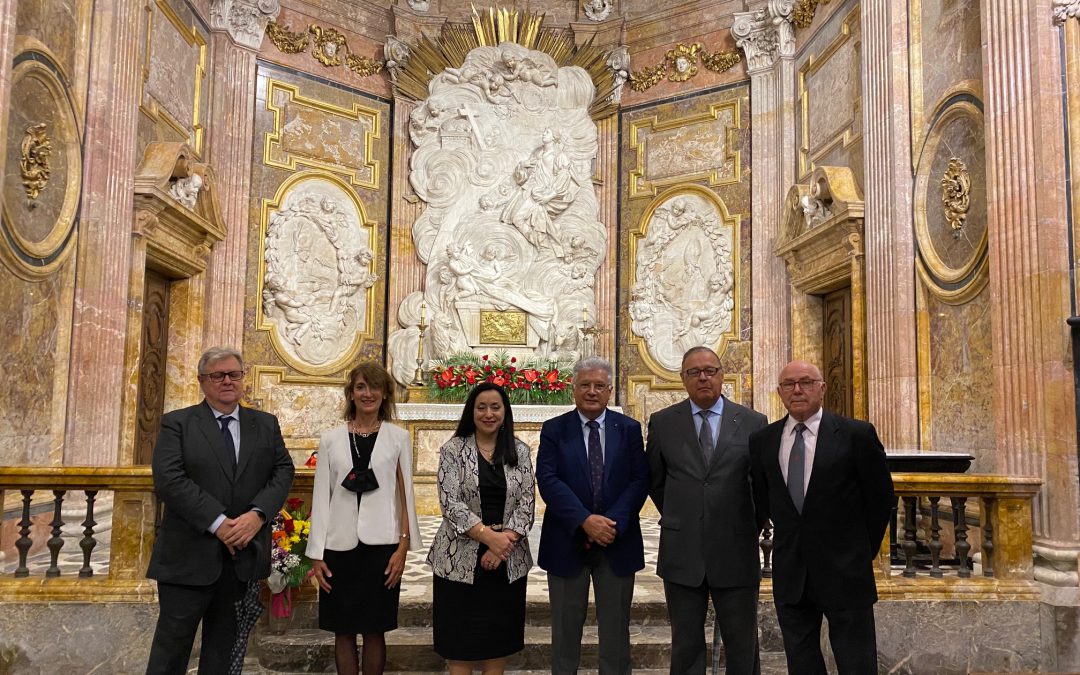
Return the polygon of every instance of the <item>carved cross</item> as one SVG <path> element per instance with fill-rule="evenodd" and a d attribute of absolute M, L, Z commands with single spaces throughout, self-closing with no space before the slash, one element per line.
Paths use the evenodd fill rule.
<path fill-rule="evenodd" d="M 458 112 L 462 116 L 468 119 L 477 142 L 481 150 L 487 150 L 486 145 L 476 120 L 477 112 L 468 105 L 466 104 L 461 107 Z"/>

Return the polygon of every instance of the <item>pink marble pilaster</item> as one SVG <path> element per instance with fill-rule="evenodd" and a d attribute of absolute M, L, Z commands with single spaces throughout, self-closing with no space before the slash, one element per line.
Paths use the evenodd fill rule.
<path fill-rule="evenodd" d="M 16 24 L 16 12 L 17 2 L 13 0 L 0 0 L 0 134 L 6 138 L 10 92 L 11 88 L 11 64 L 13 60 Z M 3 180 L 6 158 L 6 153 L 0 157 L 0 180 Z"/>
<path fill-rule="evenodd" d="M 389 246 L 387 326 L 387 335 L 402 329 L 398 322 L 398 309 L 408 295 L 425 289 L 427 267 L 417 255 L 412 234 L 413 225 L 423 212 L 423 204 L 415 195 L 409 182 L 410 162 L 413 149 L 408 131 L 411 112 L 416 108 L 416 103 L 400 98 L 395 100 L 393 108 L 393 164 L 391 193 L 394 197 L 391 206 L 391 222 L 389 226 Z M 430 344 L 425 337 L 425 348 Z M 391 356 L 388 351 L 388 361 Z"/>
<path fill-rule="evenodd" d="M 892 448 L 917 448 L 919 431 L 916 335 L 914 256 L 910 135 L 910 109 L 908 91 L 907 7 L 904 3 L 864 3 L 862 10 L 863 57 L 862 62 L 864 136 L 865 140 L 865 213 L 866 367 L 869 420 L 875 424 L 885 446 Z"/>
<path fill-rule="evenodd" d="M 226 31 L 216 31 L 211 34 L 212 55 L 210 72 L 211 116 L 209 127 L 208 160 L 215 173 L 218 201 L 226 228 L 226 238 L 213 247 L 207 271 L 208 296 L 203 338 L 206 346 L 221 345 L 239 346 L 243 343 L 251 173 L 251 154 L 253 139 L 256 78 L 256 50 L 236 43 Z"/>
<path fill-rule="evenodd" d="M 119 450 L 127 297 L 132 242 L 133 184 L 138 116 L 140 29 L 144 21 L 141 0 L 114 0 L 95 9 L 90 64 L 85 143 L 83 192 L 78 232 L 77 267 L 73 318 L 64 463 L 70 465 L 115 465 Z"/>
<path fill-rule="evenodd" d="M 752 257 L 753 407 L 774 420 L 786 413 L 775 390 L 777 377 L 791 355 L 790 287 L 785 264 L 774 252 L 782 221 L 783 197 L 796 179 L 796 146 L 794 136 L 794 34 L 790 16 L 792 3 L 770 3 L 769 7 L 758 12 L 736 13 L 732 32 L 745 55 L 750 80 L 751 125 L 753 156 L 751 161 Z M 787 10 L 780 15 L 775 10 Z"/>
<path fill-rule="evenodd" d="M 598 335 L 594 340 L 596 354 L 614 363 L 615 328 L 619 311 L 616 294 L 618 229 L 617 214 L 619 184 L 617 180 L 618 140 L 618 117 L 614 115 L 597 122 L 598 136 L 598 147 L 596 165 L 598 175 L 604 178 L 604 183 L 597 188 L 600 221 L 607 231 L 607 249 L 603 263 L 597 273 L 595 292 L 597 311 L 596 324 L 609 332 Z"/>
<path fill-rule="evenodd" d="M 1077 555 L 1080 551 L 1080 498 L 1077 475 L 1076 424 L 1071 356 L 1065 318 L 1070 315 L 1067 227 L 1059 29 L 1051 23 L 1052 0 L 986 0 L 981 8 L 984 64 L 989 249 L 994 401 L 998 467 L 1004 473 L 1040 476 L 1045 482 L 1033 508 L 1037 579 L 1056 585 L 1077 585 Z M 1058 563 L 1072 557 L 1071 573 Z"/>

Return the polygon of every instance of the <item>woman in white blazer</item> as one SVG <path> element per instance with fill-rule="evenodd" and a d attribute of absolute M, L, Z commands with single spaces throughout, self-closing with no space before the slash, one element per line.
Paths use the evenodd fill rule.
<path fill-rule="evenodd" d="M 381 365 L 367 361 L 351 370 L 345 392 L 345 423 L 321 434 L 312 498 L 311 522 L 306 553 L 313 562 L 313 575 L 320 587 L 319 627 L 335 633 L 335 657 L 338 674 L 356 675 L 362 667 L 364 675 L 382 674 L 386 659 L 385 632 L 396 629 L 401 579 L 408 550 L 419 550 L 422 546 L 416 514 L 412 475 L 412 453 L 409 432 L 391 423 L 394 418 L 394 386 L 390 376 Z M 357 656 L 357 634 L 364 636 L 362 660 Z"/>

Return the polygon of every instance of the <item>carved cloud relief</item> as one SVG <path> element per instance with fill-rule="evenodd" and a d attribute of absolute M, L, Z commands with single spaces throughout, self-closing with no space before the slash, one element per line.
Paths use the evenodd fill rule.
<path fill-rule="evenodd" d="M 424 290 L 409 295 L 399 310 L 400 329 L 388 339 L 396 378 L 403 383 L 411 380 L 417 353 L 421 304 L 426 311 L 425 355 L 436 359 L 456 352 L 501 348 L 518 355 L 571 360 L 580 357 L 579 331 L 584 317 L 596 317 L 593 284 L 606 247 L 606 232 L 598 217 L 598 203 L 591 179 L 597 148 L 597 130 L 587 111 L 596 91 L 587 72 L 577 67 L 558 67 L 549 55 L 510 43 L 473 49 L 460 68 L 449 68 L 431 79 L 428 98 L 413 111 L 409 131 L 415 148 L 410 165 L 410 184 L 427 207 L 412 228 L 417 257 L 427 265 Z M 482 326 L 498 324 L 504 325 L 524 325 L 524 332 L 495 346 Z"/>
<path fill-rule="evenodd" d="M 367 330 L 368 291 L 378 278 L 374 273 L 371 234 L 354 199 L 342 186 L 321 177 L 310 177 L 294 184 L 284 194 L 279 208 L 271 213 L 265 234 L 262 309 L 264 321 L 276 337 L 274 341 L 285 357 L 302 371 L 320 372 L 349 357 L 359 336 Z"/>
<path fill-rule="evenodd" d="M 733 249 L 734 226 L 726 221 L 715 203 L 695 193 L 677 193 L 661 202 L 651 215 L 637 244 L 634 263 L 634 280 L 629 307 L 632 333 L 643 341 L 648 355 L 666 370 L 678 371 L 683 353 L 689 348 L 700 345 L 716 347 L 724 334 L 731 330 L 733 316 L 735 273 Z"/>

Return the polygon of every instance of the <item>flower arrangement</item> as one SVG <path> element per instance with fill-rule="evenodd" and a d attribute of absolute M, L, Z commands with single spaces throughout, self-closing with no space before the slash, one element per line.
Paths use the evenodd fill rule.
<path fill-rule="evenodd" d="M 437 362 L 429 389 L 433 400 L 445 402 L 463 402 L 474 385 L 487 381 L 503 387 L 513 404 L 567 404 L 573 401 L 570 379 L 572 375 L 571 364 L 555 361 L 518 360 L 502 351 L 494 354 L 478 356 L 472 353 L 464 353 L 452 355 Z"/>
<path fill-rule="evenodd" d="M 272 521 L 271 573 L 267 583 L 272 593 L 271 604 L 271 612 L 275 617 L 280 618 L 291 616 L 291 589 L 300 587 L 310 575 L 313 563 L 305 554 L 310 526 L 309 514 L 301 498 L 289 498 L 285 505 Z"/>

